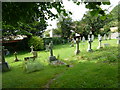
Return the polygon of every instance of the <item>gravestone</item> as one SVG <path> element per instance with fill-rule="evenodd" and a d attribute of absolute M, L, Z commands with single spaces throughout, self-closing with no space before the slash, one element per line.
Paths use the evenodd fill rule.
<path fill-rule="evenodd" d="M 105 33 L 104 36 L 104 40 L 107 40 L 107 37 Z"/>
<path fill-rule="evenodd" d="M 99 35 L 98 37 L 99 45 L 97 48 L 98 49 L 103 48 L 101 45 L 102 38 L 103 37 Z"/>
<path fill-rule="evenodd" d="M 111 38 L 111 33 L 109 33 L 108 36 L 108 40 L 112 39 Z"/>
<path fill-rule="evenodd" d="M 4 45 L 2 48 L 2 70 L 3 72 L 11 70 L 10 69 L 10 68 L 8 64 L 5 60 L 5 51 L 7 51 L 7 49 L 4 49 Z"/>
<path fill-rule="evenodd" d="M 33 52 L 33 48 L 35 47 L 31 46 L 30 49 L 31 47 L 31 54 Z"/>
<path fill-rule="evenodd" d="M 44 51 L 49 51 L 49 50 L 48 46 L 50 45 L 47 45 L 45 46 L 46 50 Z"/>
<path fill-rule="evenodd" d="M 52 47 L 53 49 L 52 42 L 51 44 L 50 42 L 48 47 L 50 52 L 49 61 L 51 62 L 52 61 L 56 61 L 57 60 L 55 56 L 53 56 L 53 51 Z"/>
<path fill-rule="evenodd" d="M 88 47 L 87 52 L 90 52 L 94 50 L 91 49 L 92 41 L 93 43 L 92 38 L 92 33 L 91 30 L 88 36 Z"/>
<path fill-rule="evenodd" d="M 118 37 L 117 44 L 120 44 L 120 33 L 118 33 Z"/>
<path fill-rule="evenodd" d="M 82 42 L 85 42 L 85 37 L 83 35 L 82 40 Z"/>
<path fill-rule="evenodd" d="M 109 47 L 111 45 L 108 43 L 104 43 L 104 45 L 103 43 L 104 47 Z"/>
<path fill-rule="evenodd" d="M 15 61 L 14 59 L 15 62 L 19 61 L 17 57 L 17 52 L 14 53 L 15 57 Z"/>
<path fill-rule="evenodd" d="M 34 58 L 37 58 L 38 56 L 37 51 L 33 51 L 32 53 Z"/>
<path fill-rule="evenodd" d="M 71 44 L 71 45 L 69 46 L 74 47 L 74 39 L 73 41 L 72 39 Z"/>
<path fill-rule="evenodd" d="M 80 42 L 79 38 L 76 38 L 76 46 L 75 55 L 76 55 L 80 53 L 79 46 L 79 42 Z"/>
<path fill-rule="evenodd" d="M 94 39 L 94 35 L 92 33 L 92 42 Z"/>

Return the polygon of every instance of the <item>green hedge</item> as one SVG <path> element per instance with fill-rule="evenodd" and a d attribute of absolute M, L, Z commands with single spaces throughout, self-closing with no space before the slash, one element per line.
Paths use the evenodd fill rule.
<path fill-rule="evenodd" d="M 66 42 L 69 40 L 59 37 L 53 37 L 51 38 L 43 38 L 45 46 L 46 45 L 48 45 L 52 40 L 54 45 L 55 45 L 68 43 Z"/>

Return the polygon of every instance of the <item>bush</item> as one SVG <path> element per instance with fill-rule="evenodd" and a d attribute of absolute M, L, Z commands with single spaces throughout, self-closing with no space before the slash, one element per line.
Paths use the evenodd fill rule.
<path fill-rule="evenodd" d="M 44 49 L 44 44 L 43 39 L 37 36 L 32 36 L 28 42 L 28 46 L 30 47 L 33 46 L 34 48 L 34 50 L 39 50 Z"/>

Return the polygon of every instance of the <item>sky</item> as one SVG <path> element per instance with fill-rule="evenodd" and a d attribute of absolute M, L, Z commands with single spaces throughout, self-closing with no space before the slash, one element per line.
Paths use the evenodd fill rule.
<path fill-rule="evenodd" d="M 64 8 L 67 10 L 72 12 L 73 14 L 71 16 L 74 21 L 77 20 L 81 20 L 85 12 L 89 10 L 87 9 L 86 9 L 84 4 L 80 4 L 79 6 L 74 4 L 72 1 L 63 0 Z M 110 0 L 111 5 L 101 5 L 101 8 L 104 9 L 108 9 L 108 11 L 110 11 L 117 5 L 118 5 L 119 0 Z M 51 24 L 53 26 L 49 26 L 48 25 L 47 30 L 50 29 L 57 28 L 57 24 L 56 26 L 57 22 L 56 20 L 50 21 L 52 20 L 47 20 L 48 24 Z M 55 9 L 50 10 L 55 14 L 57 13 Z"/>

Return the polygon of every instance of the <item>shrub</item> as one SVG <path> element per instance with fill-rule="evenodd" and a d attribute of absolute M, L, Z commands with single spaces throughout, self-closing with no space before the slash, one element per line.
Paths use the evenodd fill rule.
<path fill-rule="evenodd" d="M 29 47 L 32 46 L 34 47 L 34 50 L 39 50 L 44 49 L 44 44 L 43 39 L 37 36 L 32 36 L 28 42 L 28 45 Z"/>

